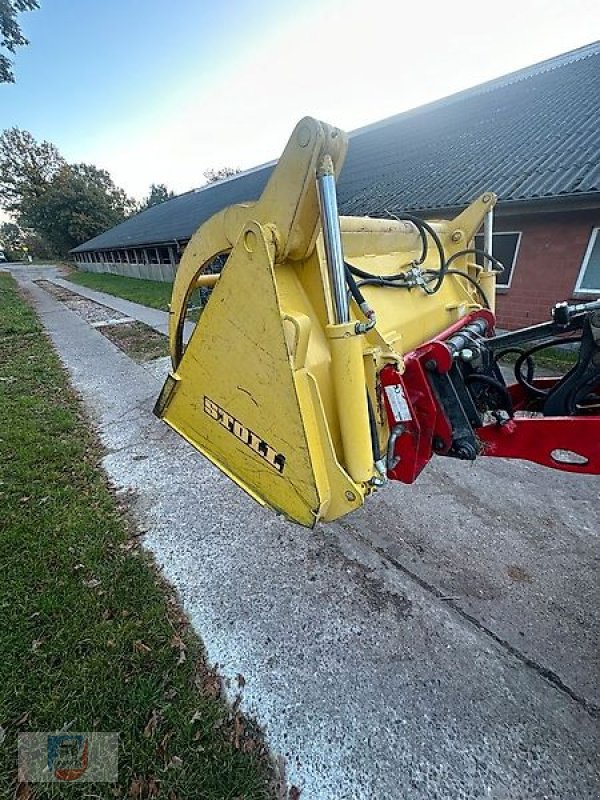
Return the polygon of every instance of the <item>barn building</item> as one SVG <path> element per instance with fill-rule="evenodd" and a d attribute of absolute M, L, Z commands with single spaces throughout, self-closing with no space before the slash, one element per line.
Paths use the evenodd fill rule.
<path fill-rule="evenodd" d="M 352 132 L 348 154 L 338 185 L 340 214 L 375 216 L 411 212 L 430 218 L 450 217 L 484 191 L 493 190 L 499 197 L 495 218 L 494 253 L 506 265 L 498 290 L 498 322 L 504 328 L 515 328 L 547 319 L 551 304 L 562 299 L 584 300 L 600 297 L 600 41 Z M 140 213 L 74 249 L 73 254 L 80 269 L 172 281 L 182 250 L 200 224 L 229 204 L 255 200 L 260 195 L 274 166 L 269 163 L 220 182 L 196 189 Z"/>

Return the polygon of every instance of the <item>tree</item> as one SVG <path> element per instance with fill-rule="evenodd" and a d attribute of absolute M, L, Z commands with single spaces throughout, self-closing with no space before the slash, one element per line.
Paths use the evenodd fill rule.
<path fill-rule="evenodd" d="M 139 211 L 145 210 L 153 206 L 158 205 L 174 197 L 175 195 L 173 191 L 169 190 L 165 184 L 152 184 L 148 196 L 140 205 Z"/>
<path fill-rule="evenodd" d="M 22 231 L 17 224 L 10 222 L 6 222 L 0 225 L 0 245 L 3 249 L 12 251 L 15 250 L 20 243 L 22 236 Z"/>
<path fill-rule="evenodd" d="M 204 171 L 203 175 L 206 179 L 207 183 L 215 183 L 240 173 L 241 169 L 238 167 L 233 167 L 225 166 L 218 168 L 210 168 Z"/>
<path fill-rule="evenodd" d="M 17 19 L 17 12 L 31 11 L 39 8 L 39 0 L 0 0 L 0 47 L 14 55 L 16 48 L 29 44 L 22 32 Z M 0 53 L 0 83 L 13 83 L 15 79 L 12 69 L 12 62 L 7 55 Z"/>
<path fill-rule="evenodd" d="M 16 261 L 24 259 L 25 254 L 29 255 L 35 258 L 53 258 L 56 254 L 45 240 L 33 231 L 22 228 L 14 222 L 6 222 L 0 225 L 0 249 L 4 250 L 9 260 Z"/>
<path fill-rule="evenodd" d="M 41 196 L 23 201 L 20 208 L 20 222 L 40 235 L 57 253 L 66 254 L 74 247 L 123 221 L 133 208 L 133 204 L 124 191 L 115 186 L 108 172 L 89 164 L 64 165 L 50 182 Z"/>
<path fill-rule="evenodd" d="M 67 254 L 71 248 L 121 222 L 135 210 L 135 204 L 113 181 L 109 173 L 90 164 L 68 164 L 54 145 L 45 141 L 39 142 L 28 132 L 13 127 L 0 134 L 0 205 L 10 212 L 21 229 L 33 237 L 37 247 L 58 254 Z"/>
<path fill-rule="evenodd" d="M 41 197 L 49 184 L 66 163 L 54 145 L 46 141 L 37 142 L 30 132 L 14 127 L 3 131 L 0 137 L 0 207 L 12 212 L 18 212 L 21 204 L 26 201 Z"/>

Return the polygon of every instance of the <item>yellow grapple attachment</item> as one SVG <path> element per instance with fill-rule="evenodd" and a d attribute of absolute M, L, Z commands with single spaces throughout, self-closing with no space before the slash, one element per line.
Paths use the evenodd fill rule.
<path fill-rule="evenodd" d="M 184 252 L 174 284 L 170 315 L 171 370 L 154 411 L 253 497 L 305 526 L 312 526 L 319 520 L 332 520 L 360 507 L 366 497 L 381 481 L 381 466 L 373 463 L 373 434 L 384 447 L 390 432 L 378 399 L 377 376 L 384 364 L 393 363 L 402 371 L 402 356 L 481 305 L 477 287 L 459 277 L 448 275 L 435 296 L 417 289 L 387 292 L 374 285 L 363 289 L 370 306 L 377 310 L 377 324 L 353 303 L 340 317 L 340 305 L 348 304 L 345 283 L 337 284 L 331 261 L 344 261 L 382 277 L 411 267 L 421 252 L 420 234 L 412 224 L 394 220 L 336 216 L 335 177 L 340 172 L 347 147 L 347 136 L 337 129 L 307 117 L 297 125 L 260 199 L 256 203 L 232 206 L 216 214 L 199 228 Z M 448 254 L 466 248 L 496 199 L 491 193 L 482 196 L 454 220 L 432 223 Z M 186 347 L 182 340 L 187 303 L 196 287 L 215 286 Z M 456 262 L 493 297 L 495 275 L 462 258 Z M 201 274 L 216 256 L 227 254 L 220 276 Z M 435 248 L 431 248 L 423 267 L 437 268 Z M 367 392 L 373 409 L 370 421 Z"/>

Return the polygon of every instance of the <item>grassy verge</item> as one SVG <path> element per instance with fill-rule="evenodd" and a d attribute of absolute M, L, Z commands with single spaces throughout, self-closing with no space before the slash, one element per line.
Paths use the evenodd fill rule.
<path fill-rule="evenodd" d="M 200 644 L 187 626 L 174 596 L 137 545 L 136 535 L 109 489 L 98 464 L 99 449 L 61 367 L 33 312 L 23 301 L 9 276 L 0 274 L 0 562 L 3 571 L 0 583 L 0 796 L 24 799 L 54 797 L 135 798 L 261 800 L 271 796 L 269 763 L 262 744 L 236 710 L 220 699 L 219 680 L 205 664 Z M 60 730 L 65 725 L 72 731 L 119 731 L 119 783 L 78 786 L 17 783 L 17 733 Z"/>
<path fill-rule="evenodd" d="M 140 322 L 135 322 L 110 326 L 103 326 L 97 329 L 132 358 L 139 362 L 144 362 L 169 355 L 167 337 Z"/>
<path fill-rule="evenodd" d="M 127 277 L 105 273 L 97 273 L 78 271 L 73 271 L 66 277 L 70 282 L 95 290 L 100 291 L 147 306 L 167 311 L 170 302 L 173 284 L 156 281 Z"/>

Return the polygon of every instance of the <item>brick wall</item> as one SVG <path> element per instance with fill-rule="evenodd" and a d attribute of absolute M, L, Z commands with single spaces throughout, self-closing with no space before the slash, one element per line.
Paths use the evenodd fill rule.
<path fill-rule="evenodd" d="M 525 215 L 496 216 L 495 231 L 522 231 L 522 236 L 510 288 L 498 292 L 496 313 L 499 327 L 513 329 L 545 321 L 549 318 L 550 308 L 558 301 L 574 299 L 574 288 L 593 227 L 600 226 L 600 209 L 590 211 L 552 212 Z M 598 298 L 577 295 L 577 301 Z"/>

